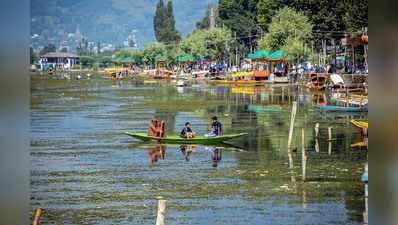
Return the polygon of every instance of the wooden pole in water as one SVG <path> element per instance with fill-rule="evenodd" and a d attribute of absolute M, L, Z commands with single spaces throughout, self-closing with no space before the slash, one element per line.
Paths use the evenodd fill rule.
<path fill-rule="evenodd" d="M 320 152 L 319 141 L 319 140 L 317 137 L 315 140 L 315 150 L 318 154 Z"/>
<path fill-rule="evenodd" d="M 291 149 L 291 145 L 293 133 L 294 124 L 297 108 L 297 102 L 295 101 L 294 100 L 293 105 L 291 115 L 290 125 L 288 141 L 288 150 L 290 153 Z"/>
<path fill-rule="evenodd" d="M 40 219 L 42 211 L 42 210 L 41 208 L 37 208 L 35 211 L 34 219 L 33 224 L 34 225 L 39 225 L 40 223 Z"/>
<path fill-rule="evenodd" d="M 328 141 L 331 142 L 332 140 L 332 127 L 328 127 Z"/>
<path fill-rule="evenodd" d="M 166 204 L 167 200 L 159 200 L 158 203 L 158 207 L 157 216 L 156 225 L 165 225 L 165 218 L 166 208 Z"/>
<path fill-rule="evenodd" d="M 367 128 L 363 128 L 364 141 L 366 145 L 367 150 L 368 148 L 368 129 Z"/>
<path fill-rule="evenodd" d="M 332 147 L 332 127 L 328 127 L 328 154 L 331 155 Z"/>
<path fill-rule="evenodd" d="M 315 137 L 318 138 L 319 138 L 319 123 L 316 123 L 315 126 L 314 130 L 315 128 Z"/>
<path fill-rule="evenodd" d="M 307 160 L 305 148 L 305 137 L 304 128 L 302 128 L 302 141 L 301 139 L 302 143 L 302 180 L 305 181 L 306 177 L 306 160 Z"/>

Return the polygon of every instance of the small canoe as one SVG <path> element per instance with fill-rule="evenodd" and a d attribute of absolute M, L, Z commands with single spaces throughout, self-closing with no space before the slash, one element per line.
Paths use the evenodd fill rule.
<path fill-rule="evenodd" d="M 320 106 L 320 110 L 324 111 L 341 112 L 366 112 L 368 111 L 367 107 L 352 107 L 336 106 L 327 105 L 323 106 Z"/>
<path fill-rule="evenodd" d="M 125 134 L 126 134 L 137 139 L 144 141 L 149 141 L 153 140 L 158 141 L 161 143 L 180 144 L 214 144 L 221 143 L 225 141 L 247 135 L 247 133 L 229 134 L 221 135 L 223 136 L 209 137 L 201 136 L 199 135 L 193 138 L 189 139 L 183 138 L 178 135 L 168 135 L 168 136 L 164 138 L 160 138 L 151 136 L 148 136 L 147 133 L 141 133 L 125 132 Z"/>

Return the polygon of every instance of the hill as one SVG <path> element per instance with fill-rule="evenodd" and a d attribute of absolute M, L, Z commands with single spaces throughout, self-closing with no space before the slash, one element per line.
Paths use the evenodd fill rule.
<path fill-rule="evenodd" d="M 143 46 L 143 44 L 154 40 L 153 25 L 153 18 L 155 10 L 155 6 L 158 0 L 54 0 L 50 1 L 46 0 L 31 0 L 31 33 L 40 35 L 41 37 L 36 40 L 42 44 L 49 42 L 57 43 L 69 33 L 75 33 L 78 26 L 81 32 L 92 41 L 96 41 L 121 44 L 127 37 L 132 30 L 136 30 L 137 41 L 139 46 Z M 208 3 L 217 3 L 217 0 L 173 0 L 177 29 L 182 35 L 186 35 L 194 28 L 197 21 L 204 17 Z"/>

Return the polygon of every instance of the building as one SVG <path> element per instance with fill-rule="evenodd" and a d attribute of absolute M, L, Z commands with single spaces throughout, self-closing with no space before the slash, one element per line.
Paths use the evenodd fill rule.
<path fill-rule="evenodd" d="M 79 56 L 75 54 L 71 53 L 59 52 L 50 52 L 40 57 L 39 63 L 43 71 L 44 70 L 48 70 L 49 68 L 58 69 L 63 69 L 67 70 L 72 68 L 73 65 L 79 64 Z"/>

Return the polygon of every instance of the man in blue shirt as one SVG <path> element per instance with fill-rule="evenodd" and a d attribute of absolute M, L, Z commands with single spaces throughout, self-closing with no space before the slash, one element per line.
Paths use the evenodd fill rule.
<path fill-rule="evenodd" d="M 222 124 L 219 122 L 217 117 L 215 116 L 212 117 L 211 132 L 208 134 L 204 136 L 209 137 L 213 137 L 222 135 Z"/>

